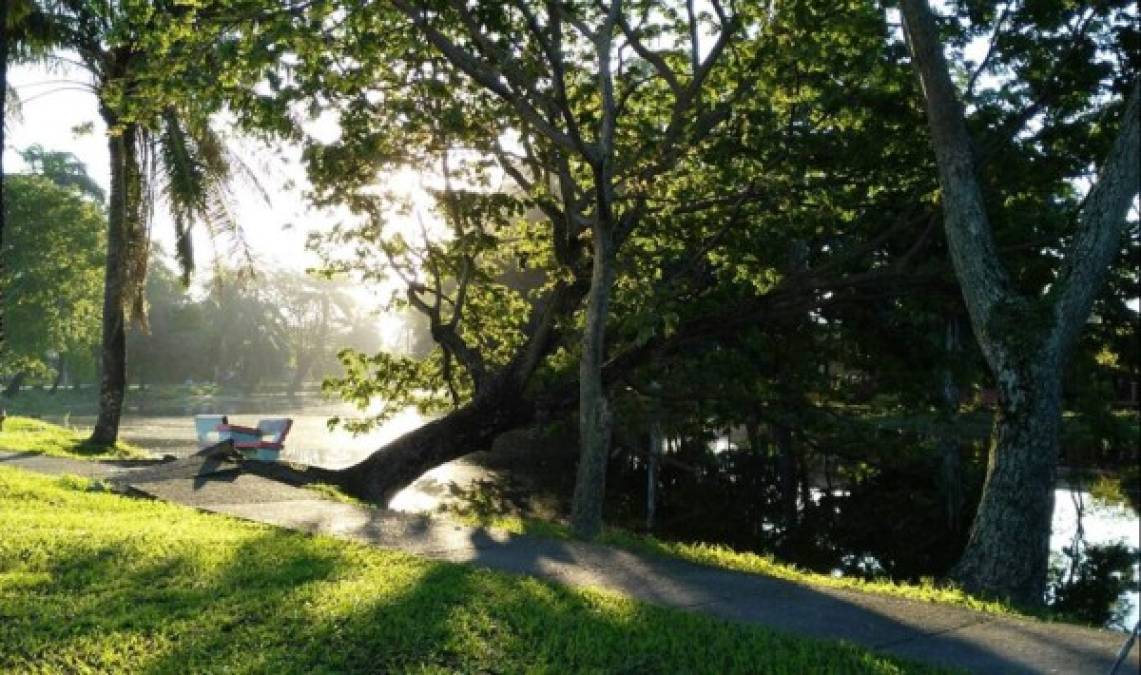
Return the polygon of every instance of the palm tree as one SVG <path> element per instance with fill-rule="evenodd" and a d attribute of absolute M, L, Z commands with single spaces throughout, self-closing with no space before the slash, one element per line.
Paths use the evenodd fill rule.
<path fill-rule="evenodd" d="M 9 40 L 9 21 L 15 21 L 16 12 L 12 11 L 12 3 L 7 0 L 3 0 L 0 4 L 0 276 L 3 276 L 4 264 L 4 218 L 5 208 L 3 179 L 4 175 L 3 160 L 3 150 L 5 146 L 6 130 L 9 110 L 8 103 L 10 91 L 7 82 L 7 65 L 9 58 L 10 47 Z M 4 304 L 3 289 L 0 287 L 0 356 L 4 354 L 5 337 L 3 308 Z"/>
<path fill-rule="evenodd" d="M 237 167 L 250 177 L 209 124 L 210 112 L 179 82 L 154 83 L 169 70 L 158 63 L 164 56 L 148 52 L 149 38 L 170 28 L 165 23 L 192 10 L 174 3 L 89 2 L 85 0 L 41 0 L 32 3 L 27 22 L 39 45 L 75 52 L 92 77 L 91 89 L 98 98 L 100 114 L 107 128 L 111 178 L 104 291 L 99 412 L 91 440 L 102 445 L 116 442 L 126 386 L 126 323 L 129 318 L 145 325 L 145 283 L 150 244 L 149 223 L 156 197 L 162 199 L 175 221 L 178 259 L 186 281 L 194 268 L 190 232 L 195 223 L 205 224 L 211 233 L 228 232 L 244 243 L 233 215 L 230 185 Z M 198 59 L 216 44 L 201 33 L 181 34 L 201 41 Z"/>
<path fill-rule="evenodd" d="M 105 191 L 87 172 L 86 166 L 71 152 L 47 150 L 37 143 L 18 152 L 31 173 L 44 176 L 60 187 L 72 189 L 82 195 L 102 204 L 106 198 Z"/>

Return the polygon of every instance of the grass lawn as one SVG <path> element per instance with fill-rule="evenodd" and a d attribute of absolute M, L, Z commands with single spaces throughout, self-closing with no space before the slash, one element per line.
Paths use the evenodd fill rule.
<path fill-rule="evenodd" d="M 4 422 L 3 429 L 0 433 L 0 450 L 11 452 L 35 452 L 53 456 L 96 459 L 127 459 L 148 457 L 150 453 L 121 441 L 110 447 L 94 445 L 87 442 L 88 434 L 35 419 L 20 417 L 10 417 Z"/>
<path fill-rule="evenodd" d="M 937 672 L 848 645 L 782 636 L 763 629 L 655 607 L 607 593 L 567 589 L 539 581 L 383 551 L 325 537 L 312 537 L 199 512 L 180 506 L 93 491 L 91 482 L 73 478 L 48 478 L 0 466 L 0 630 L 0 672 L 296 672 L 631 672 L 866 673 Z"/>
<path fill-rule="evenodd" d="M 779 561 L 773 557 L 735 550 L 724 545 L 667 541 L 617 528 L 606 527 L 599 539 L 600 543 L 636 552 L 686 560 L 690 562 L 742 572 L 765 575 L 810 586 L 833 588 L 878 594 L 914 600 L 959 606 L 998 615 L 1032 616 L 1046 620 L 1068 620 L 1048 610 L 1027 611 L 1018 609 L 1005 602 L 990 600 L 971 595 L 951 585 L 927 581 L 921 584 L 895 583 L 889 580 L 867 580 L 855 577 L 836 577 L 801 569 L 790 563 Z M 512 533 L 562 539 L 571 539 L 570 528 L 564 524 L 538 519 L 513 516 L 480 514 L 461 507 L 445 511 L 444 516 L 457 519 L 465 524 L 482 526 Z"/>

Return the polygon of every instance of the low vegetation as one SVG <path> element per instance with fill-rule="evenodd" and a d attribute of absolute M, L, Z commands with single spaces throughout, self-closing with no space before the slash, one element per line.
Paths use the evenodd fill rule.
<path fill-rule="evenodd" d="M 667 541 L 617 528 L 607 527 L 599 538 L 600 543 L 642 553 L 680 559 L 700 564 L 753 574 L 761 574 L 806 585 L 881 594 L 907 599 L 960 606 L 995 614 L 1020 614 L 1019 610 L 1006 603 L 973 596 L 951 585 L 938 585 L 933 580 L 918 584 L 895 583 L 889 580 L 867 580 L 855 577 L 831 576 L 803 570 L 792 564 L 779 561 L 773 557 L 734 550 L 724 545 Z M 478 525 L 517 534 L 554 538 L 568 538 L 572 536 L 569 527 L 561 523 L 510 515 L 484 515 L 459 507 L 444 511 L 446 516 L 456 518 L 467 524 Z M 1039 618 L 1060 618 L 1038 612 Z"/>
<path fill-rule="evenodd" d="M 689 613 L 652 607 L 611 594 L 561 588 L 538 581 L 382 551 L 325 537 L 313 537 L 202 513 L 167 503 L 136 500 L 97 490 L 97 484 L 74 478 L 54 479 L 0 467 L 0 589 L 0 670 L 7 672 L 545 672 L 734 672 L 923 673 L 936 671 L 846 645 L 799 639 Z"/>
<path fill-rule="evenodd" d="M 88 443 L 88 433 L 35 419 L 20 417 L 12 417 L 5 420 L 0 435 L 0 451 L 15 452 L 32 452 L 52 456 L 93 459 L 140 459 L 150 456 L 146 451 L 121 441 L 110 446 Z"/>

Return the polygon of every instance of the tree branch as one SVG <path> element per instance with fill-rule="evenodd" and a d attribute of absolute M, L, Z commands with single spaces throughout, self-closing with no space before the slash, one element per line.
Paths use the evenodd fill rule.
<path fill-rule="evenodd" d="M 901 0 L 905 33 L 925 95 L 927 115 L 939 173 L 946 233 L 952 260 L 959 277 L 976 336 L 983 351 L 992 365 L 997 365 L 1001 349 L 987 329 L 992 313 L 997 306 L 1012 296 L 1009 279 L 999 257 L 976 173 L 971 141 L 964 119 L 963 110 L 951 80 L 933 15 L 925 0 Z"/>
<path fill-rule="evenodd" d="M 1064 266 L 1055 285 L 1057 299 L 1055 329 L 1051 339 L 1064 350 L 1072 343 L 1085 320 L 1113 260 L 1120 251 L 1120 243 L 1130 205 L 1138 194 L 1139 176 L 1139 119 L 1141 115 L 1141 80 L 1135 79 L 1132 90 L 1127 99 L 1122 119 L 1122 126 L 1097 180 L 1086 199 L 1079 218 L 1078 230 L 1064 253 Z"/>

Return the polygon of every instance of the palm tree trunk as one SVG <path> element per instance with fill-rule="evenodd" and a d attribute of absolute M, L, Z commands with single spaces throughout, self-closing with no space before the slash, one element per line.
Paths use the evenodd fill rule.
<path fill-rule="evenodd" d="M 4 125 L 6 118 L 7 82 L 7 64 L 9 48 L 7 34 L 7 24 L 9 4 L 9 0 L 3 0 L 0 4 L 0 279 L 4 279 L 4 251 L 5 209 L 3 153 L 5 145 L 5 134 Z M 4 321 L 6 304 L 4 296 L 4 287 L 0 283 L 0 354 L 4 354 L 6 343 L 6 338 Z"/>
<path fill-rule="evenodd" d="M 137 209 L 140 174 L 138 169 L 134 125 L 127 125 L 108 140 L 111 164 L 111 185 L 105 270 L 100 377 L 99 412 L 91 438 L 93 443 L 110 444 L 117 441 L 126 385 L 126 358 L 125 301 L 127 266 L 128 229 L 131 217 L 138 217 Z M 117 120 L 113 114 L 104 111 L 104 118 L 111 133 L 115 133 Z"/>

